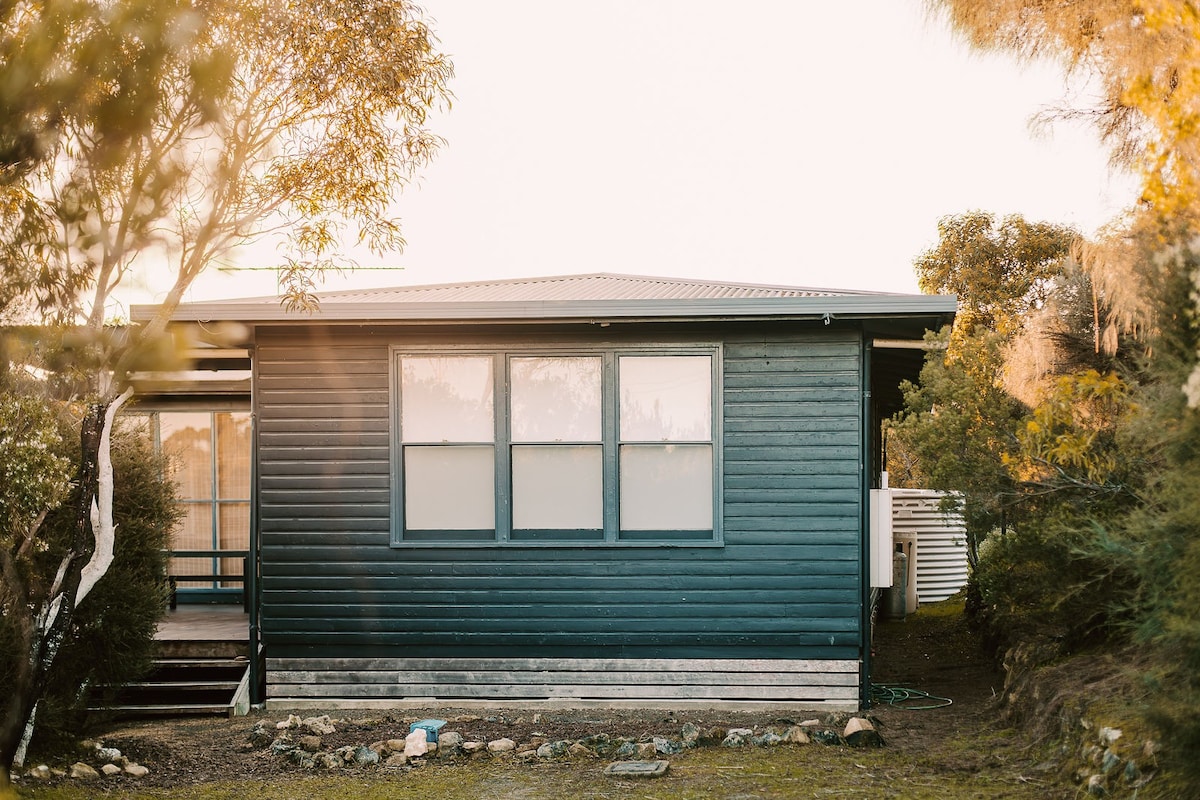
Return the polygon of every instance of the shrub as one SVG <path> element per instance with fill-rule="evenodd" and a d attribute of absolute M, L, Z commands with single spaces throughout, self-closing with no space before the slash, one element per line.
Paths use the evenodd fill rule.
<path fill-rule="evenodd" d="M 165 554 L 171 531 L 181 515 L 173 483 L 165 477 L 162 460 L 141 428 L 120 424 L 112 437 L 112 458 L 115 478 L 114 517 L 117 528 L 112 567 L 81 604 L 53 668 L 48 689 L 38 708 L 36 739 L 45 744 L 63 733 L 76 734 L 95 690 L 108 685 L 119 685 L 144 675 L 152 663 L 155 629 L 166 608 Z M 45 586 L 51 580 L 71 537 L 72 507 L 76 486 L 68 497 L 46 516 L 39 538 L 45 545 L 32 561 L 30 584 Z M 20 656 L 12 617 L 0 624 L 0 682 L 11 676 L 12 659 Z M 77 439 L 67 435 L 62 439 L 78 448 Z"/>

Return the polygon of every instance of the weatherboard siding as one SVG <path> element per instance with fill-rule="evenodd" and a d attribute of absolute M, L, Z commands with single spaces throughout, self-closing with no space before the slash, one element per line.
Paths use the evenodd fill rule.
<path fill-rule="evenodd" d="M 818 329 L 793 333 L 704 334 L 705 341 L 722 341 L 723 547 L 391 547 L 389 346 L 422 333 L 398 329 L 371 334 L 331 328 L 303 332 L 259 330 L 255 356 L 264 642 L 267 646 L 269 698 L 346 696 L 349 686 L 404 685 L 414 659 L 507 659 L 543 675 L 549 697 L 627 692 L 606 681 L 595 690 L 595 670 L 548 669 L 546 659 L 625 659 L 632 665 L 682 658 L 707 675 L 714 659 L 761 659 L 827 664 L 806 687 L 762 673 L 751 690 L 736 681 L 726 686 L 734 699 L 819 701 L 823 691 L 833 703 L 857 696 L 858 671 L 845 668 L 860 657 L 861 399 L 859 334 Z M 457 672 L 457 697 L 476 693 L 470 669 Z M 721 692 L 693 685 L 694 698 Z"/>

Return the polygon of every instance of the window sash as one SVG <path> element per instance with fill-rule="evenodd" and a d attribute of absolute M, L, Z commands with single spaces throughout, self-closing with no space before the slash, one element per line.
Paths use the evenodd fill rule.
<path fill-rule="evenodd" d="M 392 457 L 393 492 L 392 539 L 393 546 L 489 546 L 500 545 L 547 546 L 721 546 L 720 415 L 720 345 L 699 343 L 683 345 L 639 345 L 596 347 L 499 347 L 495 349 L 392 345 L 393 432 Z M 490 358 L 492 381 L 492 435 L 489 441 L 446 441 L 466 436 L 444 435 L 441 441 L 407 441 L 404 426 L 403 361 L 417 359 Z M 427 527 L 412 527 L 407 512 L 409 481 L 406 453 L 413 447 L 471 447 L 485 444 L 493 449 L 491 528 L 447 525 L 441 529 L 428 527 L 429 517 L 414 520 Z M 698 467 L 690 470 L 696 485 L 685 501 L 677 497 L 673 502 L 687 513 L 669 525 L 670 517 L 625 516 L 633 522 L 650 518 L 661 528 L 622 527 L 621 448 L 637 445 L 682 445 L 702 451 L 708 471 L 702 481 Z M 701 379 L 690 401 L 673 404 L 684 411 L 672 418 L 685 424 L 667 425 L 668 440 L 661 435 L 649 442 L 621 437 L 621 359 L 654 358 Z M 579 415 L 567 415 L 551 424 L 533 424 L 519 417 L 547 406 L 553 396 L 597 390 L 599 395 L 599 433 Z M 588 486 L 595 479 L 594 454 L 586 457 L 594 464 L 577 474 L 553 475 L 558 488 L 548 485 L 538 499 L 538 475 L 549 484 L 553 461 L 578 459 L 589 448 L 599 453 L 600 485 Z M 581 373 L 593 374 L 599 365 L 599 387 L 588 389 Z M 637 361 L 643 375 L 654 375 L 654 361 Z M 530 392 L 529 378 L 535 372 L 543 383 Z"/>

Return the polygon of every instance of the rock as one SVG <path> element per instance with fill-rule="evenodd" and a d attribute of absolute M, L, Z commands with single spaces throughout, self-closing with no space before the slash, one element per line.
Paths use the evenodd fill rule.
<path fill-rule="evenodd" d="M 302 724 L 301 718 L 294 714 L 290 714 L 287 719 L 279 722 L 275 725 L 277 730 L 287 730 L 297 728 Z"/>
<path fill-rule="evenodd" d="M 566 740 L 560 740 L 553 742 L 549 742 L 539 746 L 536 752 L 539 758 L 552 758 L 564 756 L 568 753 L 573 743 Z"/>
<path fill-rule="evenodd" d="M 1141 772 L 1136 763 L 1132 759 L 1126 763 L 1123 773 L 1124 780 L 1131 785 L 1138 784 L 1142 776 Z"/>
<path fill-rule="evenodd" d="M 843 734 L 843 738 L 848 738 L 854 734 L 864 730 L 874 730 L 873 726 L 868 720 L 858 717 L 851 717 L 846 723 Z"/>
<path fill-rule="evenodd" d="M 254 727 L 248 737 L 248 742 L 255 747 L 264 747 L 270 744 L 274 740 L 275 736 L 276 728 L 267 721 L 260 721 Z"/>
<path fill-rule="evenodd" d="M 654 737 L 652 743 L 654 744 L 655 752 L 659 754 L 670 755 L 679 753 L 684 749 L 682 745 L 674 742 L 664 737 Z"/>
<path fill-rule="evenodd" d="M 494 753 L 505 753 L 516 749 L 516 742 L 508 738 L 502 738 L 488 742 L 487 747 L 488 752 Z"/>
<path fill-rule="evenodd" d="M 409 733 L 405 738 L 405 742 L 404 753 L 407 758 L 411 758 L 425 755 L 429 749 L 427 739 L 428 732 L 422 728 L 417 728 Z"/>
<path fill-rule="evenodd" d="M 386 768 L 395 768 L 405 766 L 407 762 L 407 757 L 401 752 L 393 754 L 386 759 L 382 765 Z"/>
<path fill-rule="evenodd" d="M 108 763 L 103 765 L 100 770 L 105 776 L 110 777 L 121 774 L 122 772 L 122 768 L 112 763 Z"/>
<path fill-rule="evenodd" d="M 730 730 L 722 741 L 720 746 L 732 748 L 736 748 L 745 746 L 747 740 L 747 736 L 753 732 L 744 729 L 737 729 L 735 730 Z M 739 731 L 746 731 L 744 734 Z"/>
<path fill-rule="evenodd" d="M 803 721 L 798 724 L 802 727 L 820 727 L 823 723 L 818 719 L 813 718 Z"/>
<path fill-rule="evenodd" d="M 45 763 L 29 769 L 26 776 L 38 780 L 48 780 L 52 777 L 52 773 L 49 767 Z"/>
<path fill-rule="evenodd" d="M 79 746 L 82 750 L 94 750 L 100 748 L 103 744 L 95 740 L 85 739 L 80 741 Z"/>
<path fill-rule="evenodd" d="M 1105 750 L 1101 762 L 1101 767 L 1102 773 L 1106 774 L 1110 772 L 1122 762 L 1120 756 L 1110 748 Z"/>
<path fill-rule="evenodd" d="M 621 744 L 613 754 L 615 758 L 622 759 L 626 759 L 634 757 L 637 753 L 636 743 L 630 741 L 626 741 Z"/>
<path fill-rule="evenodd" d="M 1089 795 L 1096 796 L 1104 796 L 1108 794 L 1104 776 L 1098 774 L 1094 774 L 1087 780 L 1086 789 Z"/>
<path fill-rule="evenodd" d="M 641 760 L 654 760 L 657 751 L 653 742 L 639 742 L 635 744 L 636 757 Z"/>
<path fill-rule="evenodd" d="M 694 723 L 685 723 L 682 728 L 681 735 L 683 746 L 688 748 L 695 747 L 701 738 L 701 731 Z"/>
<path fill-rule="evenodd" d="M 577 742 L 593 753 L 602 755 L 611 752 L 616 746 L 609 735 L 605 733 L 591 734 Z"/>
<path fill-rule="evenodd" d="M 312 735 L 304 735 L 299 738 L 297 742 L 298 746 L 303 750 L 313 753 L 321 751 L 323 742 L 320 736 Z"/>
<path fill-rule="evenodd" d="M 115 762 L 122 758 L 122 754 L 120 750 L 116 748 L 106 747 L 98 747 L 95 752 L 96 759 L 107 762 Z"/>
<path fill-rule="evenodd" d="M 450 755 L 462 746 L 463 740 L 462 735 L 456 732 L 444 732 L 439 734 L 438 749 L 439 755 Z"/>
<path fill-rule="evenodd" d="M 339 765 L 349 765 L 353 763 L 355 753 L 357 748 L 351 745 L 347 745 L 339 748 L 332 753 L 339 761 Z"/>
<path fill-rule="evenodd" d="M 403 752 L 407 742 L 403 739 L 393 738 L 387 740 L 383 743 L 387 750 L 392 753 Z"/>
<path fill-rule="evenodd" d="M 68 775 L 72 779 L 89 781 L 99 779 L 100 775 L 94 768 L 82 762 L 75 762 L 69 769 Z"/>
<path fill-rule="evenodd" d="M 669 762 L 662 760 L 654 761 L 637 761 L 615 762 L 609 765 L 604 771 L 606 775 L 618 778 L 653 778 L 665 775 L 669 767 Z"/>
<path fill-rule="evenodd" d="M 1106 727 L 1101 727 L 1098 732 L 1098 739 L 1101 744 L 1109 747 L 1122 737 L 1123 733 L 1121 729 Z"/>
<path fill-rule="evenodd" d="M 336 729 L 328 715 L 322 715 L 320 716 L 307 718 L 301 721 L 297 727 L 305 728 L 313 734 L 320 736 L 330 735 L 336 732 Z"/>
<path fill-rule="evenodd" d="M 776 733 L 772 732 L 767 732 L 759 736 L 753 737 L 752 741 L 754 745 L 764 747 L 770 747 L 777 746 L 783 743 L 783 737 Z"/>
<path fill-rule="evenodd" d="M 284 733 L 275 739 L 270 746 L 270 751 L 276 755 L 281 755 L 295 749 L 296 745 L 288 734 Z"/>
<path fill-rule="evenodd" d="M 802 727 L 798 725 L 793 725 L 783 734 L 783 742 L 790 744 L 809 744 L 811 741 L 808 735 Z"/>
<path fill-rule="evenodd" d="M 843 733 L 843 737 L 848 745 L 861 748 L 870 747 L 881 747 L 885 743 L 870 721 L 862 718 L 854 717 L 848 721 Z"/>
<path fill-rule="evenodd" d="M 596 753 L 586 746 L 579 742 L 574 742 L 569 747 L 567 752 L 570 757 L 595 757 Z"/>
<path fill-rule="evenodd" d="M 457 723 L 471 723 L 480 721 L 481 717 L 473 715 L 461 715 L 454 717 L 451 721 Z"/>
<path fill-rule="evenodd" d="M 149 774 L 150 770 L 143 765 L 133 762 L 129 762 L 124 768 L 125 773 L 135 778 L 142 778 Z"/>
<path fill-rule="evenodd" d="M 359 746 L 354 750 L 353 761 L 358 766 L 369 766 L 379 764 L 381 759 L 379 753 L 366 746 Z"/>
<path fill-rule="evenodd" d="M 470 741 L 462 744 L 461 749 L 468 754 L 473 754 L 485 751 L 486 749 L 486 743 L 475 741 Z"/>
<path fill-rule="evenodd" d="M 702 734 L 700 740 L 701 743 L 707 743 L 716 744 L 722 742 L 726 735 L 726 730 L 717 726 L 713 726 L 705 730 Z"/>
<path fill-rule="evenodd" d="M 822 728 L 812 730 L 809 734 L 811 740 L 824 745 L 838 745 L 842 743 L 841 737 L 834 731 Z"/>
<path fill-rule="evenodd" d="M 337 769 L 342 766 L 342 760 L 334 754 L 322 752 L 314 755 L 313 759 L 314 767 L 328 770 Z"/>

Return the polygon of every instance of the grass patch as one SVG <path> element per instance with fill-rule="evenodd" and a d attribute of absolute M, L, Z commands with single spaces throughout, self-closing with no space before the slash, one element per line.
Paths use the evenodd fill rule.
<path fill-rule="evenodd" d="M 33 800 L 90 800 L 101 794 L 119 800 L 241 800 L 249 796 L 259 800 L 340 800 L 348 796 L 368 800 L 479 800 L 488 798 L 522 800 L 558 800 L 565 797 L 595 800 L 633 796 L 653 800 L 685 800 L 716 797 L 771 798 L 790 797 L 823 797 L 904 798 L 908 800 L 935 800 L 956 798 L 1047 798 L 1047 787 L 999 766 L 950 770 L 936 759 L 929 761 L 889 749 L 862 750 L 815 745 L 749 749 L 705 748 L 670 757 L 671 771 L 663 778 L 648 780 L 615 780 L 602 774 L 607 761 L 589 760 L 519 763 L 512 760 L 491 760 L 456 766 L 429 765 L 410 771 L 345 772 L 278 778 L 270 781 L 247 780 L 145 791 L 113 785 L 39 787 L 21 793 Z"/>

